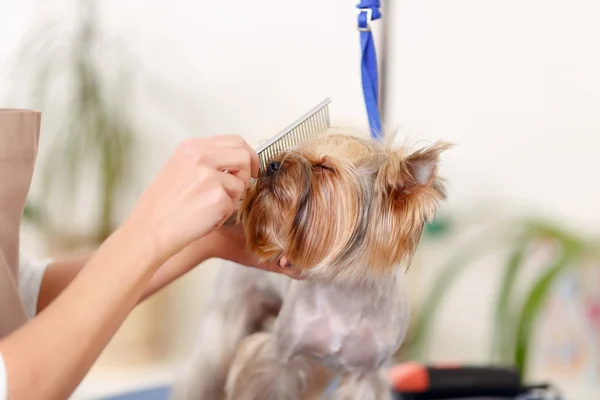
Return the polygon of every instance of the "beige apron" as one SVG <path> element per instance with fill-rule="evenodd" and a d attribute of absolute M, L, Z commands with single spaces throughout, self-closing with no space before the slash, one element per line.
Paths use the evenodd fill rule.
<path fill-rule="evenodd" d="M 0 109 L 0 338 L 5 336 L 24 324 L 28 319 L 26 311 L 19 294 L 18 286 L 19 274 L 19 247 L 20 225 L 25 202 L 30 186 L 35 162 L 37 155 L 41 117 L 41 113 L 29 110 L 11 109 Z"/>

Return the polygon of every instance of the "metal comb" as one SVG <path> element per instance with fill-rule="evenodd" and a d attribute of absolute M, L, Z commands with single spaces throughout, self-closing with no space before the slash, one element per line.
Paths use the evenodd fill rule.
<path fill-rule="evenodd" d="M 318 135 L 330 127 L 330 121 L 328 105 L 332 102 L 328 97 L 278 134 L 259 146 L 256 150 L 259 158 L 259 170 L 261 175 L 265 172 L 270 161 L 280 153 Z M 237 217 L 237 210 L 222 225 L 229 226 L 235 224 Z M 251 178 L 251 183 L 255 182 L 255 178 Z"/>
<path fill-rule="evenodd" d="M 257 148 L 256 151 L 259 157 L 260 165 L 260 174 L 264 173 L 270 161 L 280 153 L 321 133 L 330 127 L 330 121 L 328 105 L 332 102 L 328 97 L 279 133 Z"/>

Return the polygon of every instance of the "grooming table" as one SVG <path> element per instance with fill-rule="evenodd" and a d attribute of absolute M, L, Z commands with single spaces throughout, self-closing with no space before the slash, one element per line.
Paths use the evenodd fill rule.
<path fill-rule="evenodd" d="M 132 392 L 125 393 L 113 396 L 104 397 L 100 400 L 168 400 L 170 393 L 170 386 L 158 386 L 158 387 Z"/>

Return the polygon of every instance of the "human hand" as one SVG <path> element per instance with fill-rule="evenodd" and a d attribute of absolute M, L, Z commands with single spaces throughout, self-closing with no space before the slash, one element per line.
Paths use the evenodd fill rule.
<path fill-rule="evenodd" d="M 250 178 L 258 175 L 259 163 L 257 153 L 240 136 L 217 136 L 213 137 L 188 139 L 179 146 L 151 184 L 138 201 L 127 223 L 136 227 L 141 234 L 151 235 L 154 243 L 165 256 L 170 257 L 194 241 L 217 229 L 231 215 L 248 186 Z"/>
<path fill-rule="evenodd" d="M 249 267 L 253 267 L 272 272 L 282 273 L 294 279 L 302 279 L 301 270 L 293 267 L 285 258 L 271 262 L 260 262 L 259 258 L 248 250 L 244 230 L 239 224 L 229 226 L 223 226 L 206 237 L 207 245 L 211 247 L 211 256 L 231 261 Z"/>

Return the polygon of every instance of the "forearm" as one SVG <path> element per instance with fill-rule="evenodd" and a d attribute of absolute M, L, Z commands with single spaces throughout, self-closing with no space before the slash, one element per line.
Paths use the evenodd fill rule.
<path fill-rule="evenodd" d="M 199 264 L 215 255 L 214 248 L 209 237 L 205 237 L 192 244 L 171 258 L 158 269 L 149 282 L 140 300 L 143 301 Z M 48 266 L 41 283 L 37 307 L 38 313 L 47 307 L 74 279 L 82 270 L 94 253 L 88 253 L 76 256 L 60 258 L 54 261 Z"/>
<path fill-rule="evenodd" d="M 6 364 L 9 386 L 9 399 L 54 399 L 67 398 L 80 382 L 118 328 L 143 294 L 152 276 L 163 261 L 157 254 L 152 254 L 154 247 L 152 243 L 142 243 L 144 239 L 137 237 L 134 243 L 129 239 L 136 235 L 129 235 L 125 228 L 108 239 L 56 299 L 49 304 L 41 314 L 12 334 L 0 341 L 0 349 Z"/>
<path fill-rule="evenodd" d="M 38 314 L 46 308 L 75 278 L 92 257 L 94 254 L 93 252 L 69 257 L 62 257 L 55 260 L 47 267 L 42 279 L 37 302 L 37 312 Z"/>
<path fill-rule="evenodd" d="M 184 275 L 199 264 L 211 258 L 216 256 L 215 248 L 213 244 L 212 238 L 209 236 L 201 239 L 187 247 L 164 263 L 156 272 L 152 277 L 144 292 L 143 296 L 141 297 L 140 302 L 146 299 L 180 277 Z"/>

